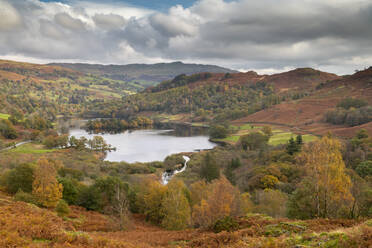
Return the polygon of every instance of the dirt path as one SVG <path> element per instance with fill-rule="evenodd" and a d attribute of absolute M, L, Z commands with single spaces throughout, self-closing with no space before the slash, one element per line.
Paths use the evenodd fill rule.
<path fill-rule="evenodd" d="M 3 151 L 10 150 L 15 148 L 24 144 L 31 143 L 31 140 L 26 140 L 28 141 L 23 141 L 15 144 L 15 145 L 1 149 L 0 148 L 0 152 Z"/>

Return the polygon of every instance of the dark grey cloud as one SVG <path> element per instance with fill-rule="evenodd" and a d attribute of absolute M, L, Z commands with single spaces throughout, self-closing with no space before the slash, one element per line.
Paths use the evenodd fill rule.
<path fill-rule="evenodd" d="M 157 62 L 175 60 L 203 63 L 213 63 L 238 69 L 255 69 L 265 72 L 272 72 L 297 67 L 310 66 L 339 73 L 350 73 L 355 69 L 364 67 L 372 64 L 372 2 L 368 0 L 303 0 L 264 0 L 260 1 L 240 0 L 226 2 L 222 0 L 200 0 L 190 7 L 175 6 L 163 13 L 112 3 L 101 4 L 77 1 L 66 4 L 52 2 L 46 3 L 35 0 L 0 0 L 0 56 L 15 56 L 40 59 L 47 61 L 65 60 L 110 63 Z"/>

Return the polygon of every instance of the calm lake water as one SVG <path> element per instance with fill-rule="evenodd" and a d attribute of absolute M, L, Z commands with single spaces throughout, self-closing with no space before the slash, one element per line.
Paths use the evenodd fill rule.
<path fill-rule="evenodd" d="M 135 162 L 140 162 L 163 161 L 168 155 L 183 152 L 191 152 L 200 149 L 210 149 L 216 146 L 216 144 L 209 141 L 209 137 L 201 130 L 188 127 L 180 127 L 178 126 L 171 130 L 154 129 L 148 130 L 138 130 L 128 131 L 117 134 L 91 134 L 80 128 L 73 128 L 69 130 L 69 134 L 78 138 L 84 136 L 90 139 L 95 136 L 98 135 L 102 136 L 107 143 L 118 149 L 108 153 L 105 160 L 118 162 L 125 161 L 130 163 Z"/>

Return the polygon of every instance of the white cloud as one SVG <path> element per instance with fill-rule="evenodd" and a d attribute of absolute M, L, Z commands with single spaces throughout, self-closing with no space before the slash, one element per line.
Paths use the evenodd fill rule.
<path fill-rule="evenodd" d="M 55 15 L 55 22 L 65 28 L 76 31 L 81 31 L 85 29 L 85 25 L 80 19 L 76 19 L 70 16 L 69 14 L 65 13 L 59 13 Z"/>
<path fill-rule="evenodd" d="M 115 14 L 95 14 L 93 17 L 93 19 L 96 25 L 101 28 L 108 30 L 114 29 L 118 29 L 123 28 L 127 21 L 126 20 L 126 19 L 119 15 Z"/>
<path fill-rule="evenodd" d="M 0 31 L 9 31 L 16 28 L 20 27 L 22 25 L 22 21 L 21 17 L 18 12 L 12 5 L 7 2 L 3 0 L 0 0 Z"/>
<path fill-rule="evenodd" d="M 357 68 L 363 68 L 370 65 L 372 60 L 372 31 L 370 27 L 372 20 L 372 2 L 368 0 L 332 0 L 328 1 L 318 0 L 264 0 L 260 1 L 240 0 L 226 2 L 222 0 L 200 0 L 188 9 L 178 5 L 171 7 L 167 12 L 161 13 L 153 10 L 137 8 L 116 2 L 101 3 L 84 1 L 72 1 L 68 4 L 35 0 L 0 0 L 0 56 L 13 56 L 38 59 L 45 61 L 74 61 L 108 63 L 160 62 L 176 60 L 201 63 L 211 63 L 238 69 L 256 70 L 265 73 L 278 72 L 290 68 L 310 66 L 330 70 L 341 74 L 353 72 Z"/>

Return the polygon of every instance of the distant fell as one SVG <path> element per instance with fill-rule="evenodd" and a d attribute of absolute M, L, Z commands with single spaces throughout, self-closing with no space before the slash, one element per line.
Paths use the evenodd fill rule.
<path fill-rule="evenodd" d="M 178 75 L 182 74 L 191 75 L 191 74 L 207 72 L 214 73 L 233 73 L 238 72 L 233 70 L 213 65 L 195 64 L 187 64 L 180 62 L 173 62 L 171 63 L 143 64 L 111 65 L 94 64 L 76 63 L 53 63 L 49 65 L 56 65 L 71 69 L 85 73 L 89 73 L 106 77 L 116 80 L 120 80 L 132 82 L 137 82 L 145 86 L 155 85 L 160 82 L 172 79 Z"/>

